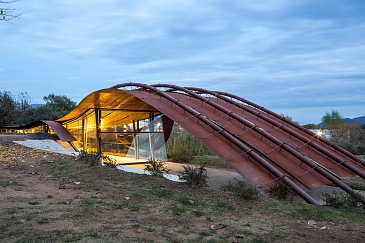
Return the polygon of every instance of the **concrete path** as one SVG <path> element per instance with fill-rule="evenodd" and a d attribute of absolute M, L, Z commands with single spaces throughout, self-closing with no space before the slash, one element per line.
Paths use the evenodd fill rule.
<path fill-rule="evenodd" d="M 234 171 L 225 169 L 206 168 L 209 179 L 208 187 L 213 188 L 219 188 L 223 185 L 227 184 L 230 181 L 232 181 L 236 179 L 240 180 L 244 180 L 241 175 Z M 194 168 L 198 166 L 199 165 L 191 164 L 185 164 L 169 162 L 166 162 L 166 168 L 171 170 L 170 172 L 170 176 L 166 176 L 167 179 L 170 179 L 176 181 L 181 181 L 178 178 L 179 172 L 183 172 L 184 170 L 182 166 L 189 166 Z M 133 165 L 123 165 L 121 169 L 124 170 L 128 171 L 132 170 L 137 171 L 144 171 L 145 165 L 143 164 L 137 164 Z"/>
<path fill-rule="evenodd" d="M 55 141 L 50 139 L 46 139 L 48 140 L 31 140 L 19 141 L 15 141 L 13 142 L 27 147 L 43 150 L 50 152 L 52 152 L 70 155 L 77 155 L 77 152 L 73 151 L 71 151 L 67 149 Z"/>

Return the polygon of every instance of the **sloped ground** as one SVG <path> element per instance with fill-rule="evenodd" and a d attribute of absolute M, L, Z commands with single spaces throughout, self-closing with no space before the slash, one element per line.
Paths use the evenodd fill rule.
<path fill-rule="evenodd" d="M 12 143 L 12 140 L 26 139 L 26 137 L 0 136 L 0 242 L 214 242 L 362 242 L 365 238 L 365 207 L 353 209 L 338 209 L 262 198 L 253 201 L 240 199 L 225 191 L 206 188 L 196 188 L 180 183 L 144 175 L 133 174 L 107 167 L 95 166 L 91 167 L 66 155 L 60 155 L 28 148 Z"/>

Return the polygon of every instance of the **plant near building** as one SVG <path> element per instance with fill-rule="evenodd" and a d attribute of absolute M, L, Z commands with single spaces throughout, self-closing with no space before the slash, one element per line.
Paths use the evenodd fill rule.
<path fill-rule="evenodd" d="M 89 166 L 93 166 L 105 164 L 107 166 L 112 167 L 116 167 L 117 163 L 115 159 L 113 159 L 106 155 L 101 154 L 103 153 L 93 152 L 89 152 L 82 150 L 79 153 L 78 158 L 76 158 L 80 161 L 86 162 Z"/>
<path fill-rule="evenodd" d="M 205 155 L 214 155 L 214 153 L 200 142 L 200 141 L 184 129 L 180 129 L 173 133 L 169 139 L 166 144 L 166 149 L 169 161 L 180 162 L 190 162 L 194 156 Z"/>
<path fill-rule="evenodd" d="M 148 171 L 152 176 L 162 177 L 166 174 L 169 174 L 170 171 L 171 170 L 166 167 L 166 163 L 164 161 L 158 160 L 150 159 L 145 166 L 145 167 L 144 171 Z"/>
<path fill-rule="evenodd" d="M 357 207 L 362 204 L 361 203 L 362 196 L 358 193 L 350 194 L 346 194 L 342 192 L 339 192 L 333 191 L 332 194 L 326 193 L 322 193 L 321 199 L 323 200 L 324 204 L 324 205 L 333 207 L 338 208 L 350 208 Z"/>
<path fill-rule="evenodd" d="M 270 186 L 266 191 L 269 195 L 270 197 L 281 200 L 281 199 L 285 199 L 287 198 L 289 194 L 291 189 L 290 188 L 281 178 L 278 182 Z"/>
<path fill-rule="evenodd" d="M 228 184 L 221 187 L 222 190 L 231 192 L 234 195 L 238 197 L 243 199 L 254 200 L 258 199 L 260 194 L 259 193 L 256 188 L 252 187 L 251 185 L 246 182 L 235 179 L 234 182 L 230 181 L 229 182 Z"/>
<path fill-rule="evenodd" d="M 205 164 L 203 164 L 198 167 L 182 166 L 184 169 L 184 171 L 183 172 L 179 172 L 179 175 L 178 176 L 180 180 L 184 181 L 188 184 L 189 184 L 200 187 L 203 186 L 207 186 L 208 180 L 209 182 L 209 176 L 208 178 L 206 167 L 205 169 Z"/>

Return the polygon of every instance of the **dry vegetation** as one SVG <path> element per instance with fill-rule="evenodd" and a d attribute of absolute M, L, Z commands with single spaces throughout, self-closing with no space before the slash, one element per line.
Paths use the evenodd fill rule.
<path fill-rule="evenodd" d="M 362 242 L 365 237 L 365 210 L 363 206 L 353 209 L 334 208 L 262 198 L 255 200 L 245 200 L 227 191 L 199 188 L 157 177 L 129 173 L 108 167 L 90 166 L 71 157 L 53 154 L 26 148 L 12 143 L 13 137 L 0 135 L 0 242 L 173 242 L 177 243 L 190 242 L 346 242 Z"/>

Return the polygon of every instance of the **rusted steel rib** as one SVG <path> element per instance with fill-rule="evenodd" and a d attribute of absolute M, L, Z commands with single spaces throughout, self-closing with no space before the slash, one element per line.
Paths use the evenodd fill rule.
<path fill-rule="evenodd" d="M 264 158 L 257 154 L 257 152 L 247 147 L 245 144 L 223 128 L 211 121 L 203 115 L 197 112 L 197 111 L 186 105 L 177 99 L 160 90 L 156 87 L 148 85 L 136 83 L 131 83 L 127 84 L 123 84 L 114 86 L 113 88 L 121 88 L 129 86 L 135 86 L 150 90 L 154 92 L 154 95 L 158 95 L 167 99 L 174 104 L 180 107 L 184 110 L 195 116 L 199 121 L 203 122 L 210 127 L 215 131 L 219 133 L 228 140 L 232 143 L 255 159 L 259 163 L 274 175 L 278 178 L 280 178 L 292 188 L 292 190 L 302 197 L 306 201 L 313 204 L 317 204 L 319 203 L 315 200 L 299 187 L 285 175 L 278 170 L 273 166 Z"/>
<path fill-rule="evenodd" d="M 42 122 L 50 126 L 55 133 L 62 141 L 69 142 L 76 141 L 76 138 L 63 126 L 60 123 L 53 121 L 42 120 Z"/>
<path fill-rule="evenodd" d="M 303 136 L 289 128 L 270 118 L 260 113 L 255 114 L 262 119 L 278 127 L 284 131 L 306 143 L 308 146 L 312 147 L 337 162 L 357 175 L 365 179 L 365 173 L 351 164 L 347 161 L 342 159 L 337 156 L 311 140 Z M 331 147 L 355 161 L 361 164 L 364 164 L 364 161 L 353 155 L 347 151 L 336 145 L 326 140 L 321 138 L 317 138 L 314 133 L 310 131 L 287 119 L 286 118 L 285 122 L 305 132 L 313 137 L 313 139 L 321 141 L 328 145 L 328 147 Z M 279 119 L 283 120 L 282 117 L 277 114 L 256 105 L 255 109 L 257 108 L 266 112 L 271 112 L 267 113 Z M 203 90 L 212 94 L 216 93 L 218 97 L 224 100 L 233 104 L 232 100 L 218 94 L 221 92 L 211 92 Z M 243 102 L 247 101 L 235 95 L 224 93 L 224 95 L 234 98 Z M 251 113 L 251 111 L 242 105 L 238 104 L 234 104 L 237 106 Z M 202 91 L 202 88 L 197 90 Z M 251 105 L 254 103 L 250 102 L 250 104 Z"/>
<path fill-rule="evenodd" d="M 44 125 L 48 125 L 62 141 L 69 142 L 76 141 L 76 138 L 64 127 L 59 123 L 55 121 L 44 120 L 40 120 L 28 124 L 18 125 L 1 126 L 0 128 L 13 129 L 21 130 L 30 129 Z"/>
<path fill-rule="evenodd" d="M 363 166 L 365 169 L 365 161 L 362 160 L 358 157 L 337 145 L 323 138 L 319 137 L 316 136 L 316 134 L 309 130 L 286 118 L 265 108 L 245 99 L 240 97 L 236 95 L 230 94 L 226 92 L 214 91 L 218 94 L 233 98 L 245 103 L 274 117 L 288 124 L 318 140 L 326 144 L 327 146 L 332 148 L 345 155 L 358 163 L 358 165 Z"/>
<path fill-rule="evenodd" d="M 248 121 L 227 109 L 215 103 L 210 100 L 199 95 L 190 89 L 172 85 L 157 84 L 159 85 L 153 85 L 156 87 L 166 87 L 171 88 L 182 91 L 195 98 L 199 99 L 205 103 L 210 105 L 247 126 L 251 127 L 255 131 L 261 135 L 277 145 L 308 165 L 313 168 L 323 176 L 331 181 L 348 193 L 352 195 L 357 194 L 353 189 L 329 172 L 317 164 L 305 157 L 286 143 L 284 143 L 278 139 L 257 126 Z M 361 201 L 365 204 L 365 198 Z M 203 89 L 199 89 L 200 93 Z"/>

